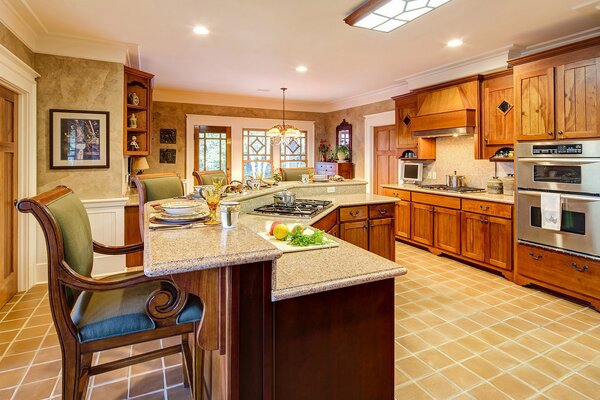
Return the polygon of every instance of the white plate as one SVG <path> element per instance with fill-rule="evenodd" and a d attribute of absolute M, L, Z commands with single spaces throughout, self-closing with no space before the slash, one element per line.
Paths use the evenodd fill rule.
<path fill-rule="evenodd" d="M 153 216 L 156 220 L 160 221 L 171 222 L 182 222 L 193 221 L 205 218 L 210 214 L 204 210 L 199 212 L 194 212 L 186 214 L 181 214 L 175 215 L 166 213 L 162 213 L 154 214 Z"/>
<path fill-rule="evenodd" d="M 192 214 L 197 211 L 197 208 L 201 205 L 197 202 L 193 201 L 183 201 L 179 202 L 171 202 L 160 204 L 165 213 L 171 215 L 177 215 Z"/>
<path fill-rule="evenodd" d="M 313 181 L 316 182 L 323 182 L 327 181 L 327 176 L 325 175 L 314 175 L 313 177 Z"/>

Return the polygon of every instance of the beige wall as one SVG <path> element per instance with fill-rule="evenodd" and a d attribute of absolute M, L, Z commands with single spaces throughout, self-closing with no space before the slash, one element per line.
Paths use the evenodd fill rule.
<path fill-rule="evenodd" d="M 38 79 L 37 92 L 37 101 L 38 191 L 41 192 L 62 184 L 69 186 L 83 199 L 95 199 L 122 197 L 122 184 L 124 177 L 122 147 L 123 125 L 123 65 L 121 64 L 42 54 L 35 54 L 35 70 L 42 76 Z M 110 169 L 49 170 L 49 109 L 109 111 L 110 115 Z"/>
<path fill-rule="evenodd" d="M 164 102 L 153 102 L 153 119 L 151 151 L 148 161 L 150 168 L 146 173 L 169 172 L 178 173 L 181 177 L 185 177 L 186 115 L 189 114 L 255 118 L 276 119 L 281 118 L 281 110 L 273 110 L 253 108 L 220 106 Z M 286 111 L 286 119 L 295 120 L 315 121 L 315 133 L 317 145 L 325 131 L 324 118 L 323 113 L 308 112 Z M 159 154 L 161 148 L 177 148 L 177 155 L 176 164 L 159 164 Z M 177 145 L 160 144 L 160 129 L 169 129 L 177 129 Z"/>
<path fill-rule="evenodd" d="M 390 111 L 395 109 L 395 103 L 392 99 L 383 101 L 328 113 L 325 114 L 325 130 L 327 133 L 326 138 L 333 149 L 336 143 L 335 129 L 344 119 L 352 125 L 353 134 L 352 139 L 352 159 L 355 164 L 355 178 L 364 179 L 364 155 L 365 147 L 364 116 L 366 115 Z"/>
<path fill-rule="evenodd" d="M 34 52 L 30 49 L 20 40 L 4 25 L 0 22 L 0 44 L 8 49 L 12 53 L 27 64 L 28 66 L 33 67 L 34 65 Z"/>

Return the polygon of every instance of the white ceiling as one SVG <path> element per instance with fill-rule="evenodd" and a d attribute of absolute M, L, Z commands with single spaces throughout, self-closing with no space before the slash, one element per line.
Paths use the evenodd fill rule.
<path fill-rule="evenodd" d="M 454 0 L 389 34 L 349 27 L 341 20 L 360 4 L 361 0 L 15 0 L 10 0 L 20 5 L 14 8 L 33 26 L 45 33 L 138 44 L 142 69 L 156 74 L 155 87 L 250 96 L 280 97 L 279 87 L 287 85 L 289 99 L 316 102 L 330 102 L 397 85 L 401 78 L 512 45 L 525 47 L 597 27 L 600 20 L 600 13 L 586 13 L 572 8 L 590 0 Z M 195 24 L 205 25 L 212 33 L 207 36 L 197 36 L 191 32 Z M 453 38 L 460 38 L 466 43 L 460 48 L 447 48 L 444 43 Z M 295 66 L 305 64 L 310 70 L 304 74 L 296 73 Z M 267 94 L 256 89 L 270 89 Z"/>

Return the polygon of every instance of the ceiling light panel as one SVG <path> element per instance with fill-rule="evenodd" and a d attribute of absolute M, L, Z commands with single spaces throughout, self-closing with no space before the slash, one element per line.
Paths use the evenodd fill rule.
<path fill-rule="evenodd" d="M 346 23 L 353 26 L 384 32 L 389 32 L 417 18 L 450 1 L 451 0 L 397 0 L 379 1 L 369 0 L 360 7 L 345 19 Z"/>

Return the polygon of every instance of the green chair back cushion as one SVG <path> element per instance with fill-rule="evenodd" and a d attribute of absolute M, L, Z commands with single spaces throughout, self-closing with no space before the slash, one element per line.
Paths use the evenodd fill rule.
<path fill-rule="evenodd" d="M 216 171 L 213 173 L 204 174 L 200 175 L 199 184 L 202 185 L 213 185 L 212 178 L 223 178 L 223 184 L 227 184 L 227 178 L 226 174 L 222 171 Z"/>
<path fill-rule="evenodd" d="M 309 174 L 315 170 L 312 168 L 281 168 L 283 181 L 300 181 L 303 174 Z"/>
<path fill-rule="evenodd" d="M 146 196 L 146 202 L 171 198 L 184 195 L 181 180 L 175 176 L 168 176 L 166 177 L 149 178 L 141 180 L 141 181 L 145 188 Z"/>
<path fill-rule="evenodd" d="M 82 292 L 74 306 L 71 317 L 78 330 L 79 339 L 83 343 L 95 340 L 124 335 L 132 333 L 155 329 L 155 323 L 146 313 L 146 301 L 151 293 L 160 287 L 160 282 L 150 282 L 126 288 L 108 291 Z M 187 303 L 177 320 L 177 324 L 182 324 L 202 320 L 203 307 L 198 297 L 189 294 Z"/>
<path fill-rule="evenodd" d="M 90 277 L 93 265 L 93 240 L 88 215 L 81 201 L 78 196 L 71 192 L 47 204 L 47 206 L 59 226 L 62 237 L 64 253 L 64 258 L 69 267 L 81 275 Z M 70 289 L 66 289 L 67 301 L 71 306 L 79 293 Z"/>

